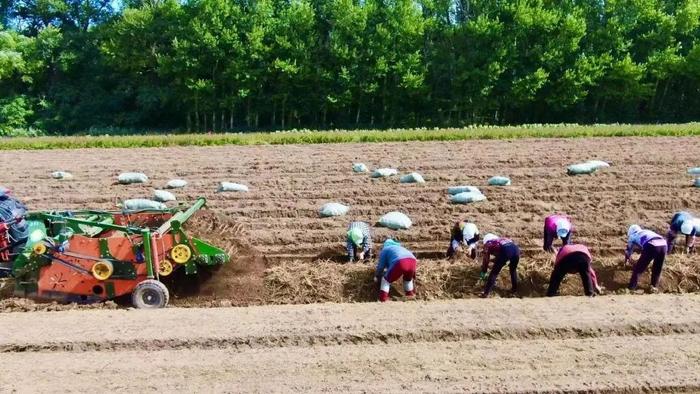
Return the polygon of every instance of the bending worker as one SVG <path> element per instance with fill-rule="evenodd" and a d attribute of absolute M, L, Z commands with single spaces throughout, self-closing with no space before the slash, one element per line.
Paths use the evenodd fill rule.
<path fill-rule="evenodd" d="M 12 268 L 12 262 L 16 255 L 20 254 L 26 244 L 28 236 L 28 224 L 24 217 L 27 213 L 27 209 L 25 205 L 17 199 L 13 197 L 10 190 L 0 185 L 0 223 L 3 229 L 0 229 L 0 278 L 10 276 Z"/>
<path fill-rule="evenodd" d="M 555 238 L 560 238 L 563 246 L 569 244 L 574 228 L 570 219 L 568 216 L 561 214 L 554 214 L 545 218 L 544 227 L 544 239 L 543 248 L 545 251 L 553 253 L 554 249 L 552 245 Z"/>
<path fill-rule="evenodd" d="M 567 273 L 571 274 L 578 273 L 581 277 L 585 295 L 592 296 L 596 293 L 600 294 L 602 290 L 598 284 L 597 280 L 597 276 L 591 264 L 592 258 L 588 249 L 585 245 L 579 244 L 570 244 L 562 247 L 557 254 L 554 265 L 554 269 L 550 278 L 549 285 L 547 292 L 548 297 L 557 295 L 561 282 Z"/>
<path fill-rule="evenodd" d="M 506 238 L 501 238 L 493 234 L 485 234 L 483 241 L 483 258 L 480 279 L 485 280 L 491 255 L 495 256 L 493 267 L 489 276 L 481 297 L 487 297 L 495 285 L 498 276 L 503 267 L 508 263 L 509 267 L 511 280 L 511 293 L 517 292 L 517 266 L 519 262 L 520 254 L 520 250 L 516 244 L 511 240 Z"/>
<path fill-rule="evenodd" d="M 636 264 L 634 264 L 632 274 L 628 288 L 633 291 L 637 288 L 639 276 L 645 271 L 651 261 L 653 260 L 651 276 L 651 282 L 652 290 L 656 290 L 659 282 L 663 265 L 667 251 L 666 239 L 652 231 L 643 229 L 637 225 L 631 225 L 628 230 L 628 244 L 625 253 L 625 264 L 630 263 L 632 254 L 635 249 L 641 249 L 641 254 Z"/>
<path fill-rule="evenodd" d="M 447 251 L 447 257 L 452 259 L 461 248 L 463 246 L 467 248 L 467 252 L 472 258 L 476 258 L 476 246 L 479 240 L 479 232 L 477 227 L 475 224 L 464 221 L 460 221 L 455 223 L 451 231 L 451 235 L 450 244 Z"/>
<path fill-rule="evenodd" d="M 372 244 L 372 236 L 370 227 L 367 223 L 360 221 L 354 221 L 349 225 L 346 238 L 346 245 L 348 256 L 348 261 L 353 262 L 356 260 L 367 260 L 371 258 Z"/>
<path fill-rule="evenodd" d="M 379 301 L 384 302 L 388 300 L 391 283 L 403 277 L 403 284 L 406 297 L 415 297 L 415 292 L 414 281 L 416 273 L 417 260 L 413 254 L 393 239 L 389 239 L 384 242 L 382 250 L 380 253 L 374 279 L 375 283 L 380 281 Z"/>
<path fill-rule="evenodd" d="M 691 253 L 694 248 L 695 237 L 700 233 L 700 218 L 696 218 L 687 212 L 676 212 L 670 222 L 669 229 L 667 233 L 667 246 L 669 255 L 673 251 L 676 238 L 679 232 L 685 236 L 685 253 Z"/>

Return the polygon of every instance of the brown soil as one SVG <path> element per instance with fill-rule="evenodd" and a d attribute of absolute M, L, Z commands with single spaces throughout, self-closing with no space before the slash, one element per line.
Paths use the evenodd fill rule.
<path fill-rule="evenodd" d="M 348 222 L 357 219 L 375 223 L 382 214 L 392 210 L 404 210 L 413 220 L 414 228 L 397 233 L 386 229 L 375 229 L 377 242 L 395 235 L 420 257 L 418 292 L 423 299 L 473 297 L 481 286 L 476 284 L 478 264 L 465 258 L 453 263 L 442 260 L 451 224 L 462 217 L 476 222 L 483 233 L 494 232 L 515 239 L 524 251 L 519 271 L 523 284 L 519 297 L 542 296 L 551 268 L 551 256 L 541 252 L 542 222 L 546 215 L 560 210 L 572 216 L 578 229 L 574 239 L 591 246 L 602 285 L 616 293 L 629 281 L 630 270 L 621 263 L 626 227 L 634 221 L 664 234 L 672 212 L 683 209 L 696 210 L 699 189 L 691 187 L 686 168 L 697 165 L 698 150 L 688 148 L 700 145 L 699 138 L 620 138 L 610 139 L 533 140 L 283 146 L 42 151 L 0 152 L 0 163 L 6 170 L 1 181 L 33 209 L 112 208 L 117 199 L 151 196 L 153 188 L 161 188 L 170 178 L 186 178 L 190 185 L 174 192 L 183 202 L 205 195 L 210 209 L 190 224 L 193 233 L 231 251 L 233 262 L 194 286 L 173 285 L 175 305 L 209 305 L 367 301 L 375 298 L 370 266 L 338 264 L 344 252 L 343 235 Z M 663 292 L 690 292 L 700 290 L 700 260 L 695 256 L 672 255 L 664 270 L 661 288 Z M 398 184 L 398 178 L 378 181 L 351 171 L 351 163 L 361 161 L 371 167 L 397 167 L 402 174 L 418 170 L 428 181 L 424 185 Z M 465 183 L 482 188 L 489 201 L 464 206 L 449 204 L 446 187 Z M 610 160 L 614 166 L 591 176 L 567 177 L 565 165 L 591 159 Z M 352 206 L 348 217 L 320 219 L 316 210 L 327 201 L 341 201 Z M 143 171 L 152 179 L 148 185 L 114 185 L 114 180 L 121 171 Z M 215 192 L 219 180 L 249 184 L 251 192 L 243 194 Z M 505 188 L 485 186 L 491 175 L 510 175 L 514 185 Z M 578 278 L 570 276 L 561 293 L 582 294 Z M 50 180 L 50 172 L 63 169 L 74 173 L 74 181 Z M 505 290 L 510 286 L 505 272 L 498 288 Z M 646 274 L 641 285 L 649 283 Z"/>
<path fill-rule="evenodd" d="M 98 387 L 113 392 L 433 392 L 559 393 L 564 392 L 697 392 L 700 388 L 700 329 L 700 296 L 655 295 L 646 297 L 620 296 L 589 298 L 577 297 L 389 303 L 327 304 L 238 308 L 139 310 L 79 310 L 56 313 L 0 313 L 0 327 L 22 327 L 3 331 L 0 341 L 4 372 L 0 377 L 2 391 L 55 392 L 57 386 L 68 392 L 86 392 Z"/>

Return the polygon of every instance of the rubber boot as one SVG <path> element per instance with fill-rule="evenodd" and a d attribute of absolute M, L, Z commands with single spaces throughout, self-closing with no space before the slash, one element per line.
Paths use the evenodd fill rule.
<path fill-rule="evenodd" d="M 379 301 L 381 302 L 385 302 L 387 301 L 389 297 L 389 293 L 384 291 L 380 291 L 379 294 Z"/>

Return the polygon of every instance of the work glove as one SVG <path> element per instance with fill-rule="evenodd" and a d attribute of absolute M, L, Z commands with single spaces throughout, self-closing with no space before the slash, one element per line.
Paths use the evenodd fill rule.
<path fill-rule="evenodd" d="M 483 281 L 487 278 L 487 272 L 481 272 L 480 275 L 480 280 Z"/>
<path fill-rule="evenodd" d="M 376 283 L 379 281 L 379 278 L 375 276 L 373 279 L 373 282 Z"/>
<path fill-rule="evenodd" d="M 364 260 L 365 256 L 364 250 L 363 252 L 360 252 L 358 256 L 358 261 L 363 260 Z"/>

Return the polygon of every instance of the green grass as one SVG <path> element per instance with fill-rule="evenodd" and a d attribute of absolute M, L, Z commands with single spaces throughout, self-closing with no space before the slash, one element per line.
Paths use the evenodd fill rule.
<path fill-rule="evenodd" d="M 25 137 L 0 139 L 0 150 L 26 149 L 30 150 L 53 149 L 159 147 L 180 146 L 258 145 L 344 143 L 374 142 L 435 141 L 454 141 L 484 139 L 555 138 L 654 136 L 700 136 L 700 123 L 681 124 L 637 125 L 531 125 L 498 127 L 494 126 L 478 126 L 459 129 L 412 129 L 333 131 L 310 131 L 306 130 L 268 133 L 202 134 L 170 134 L 123 136 L 73 136 Z"/>

